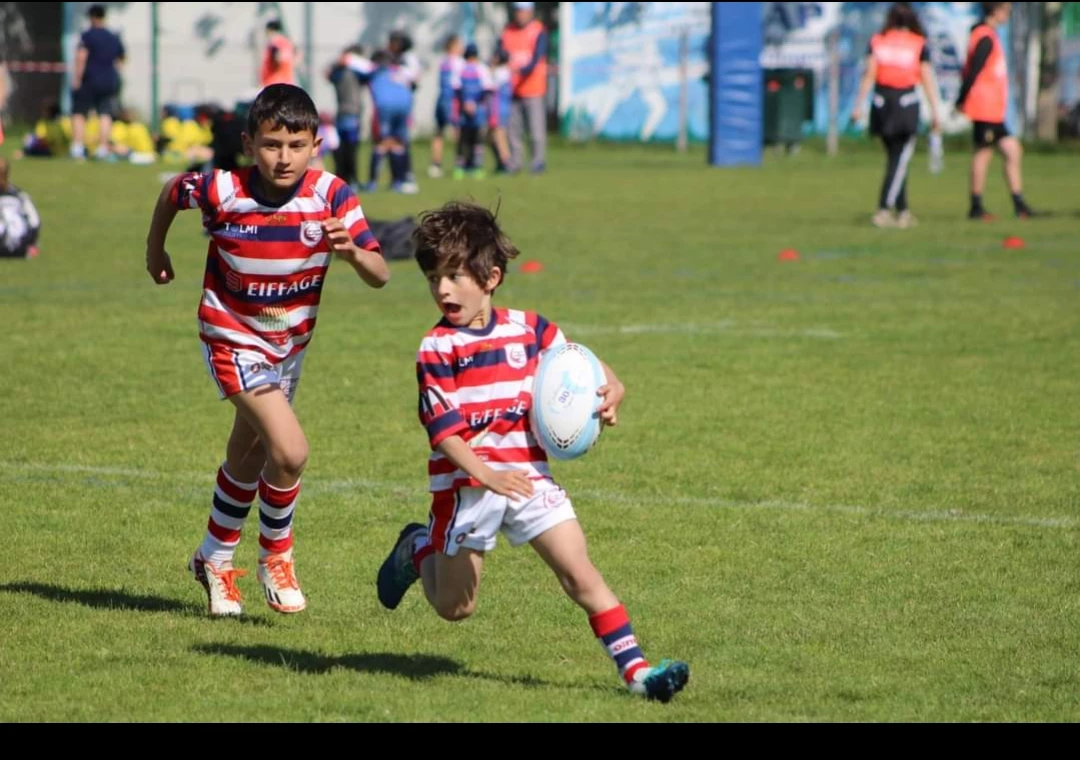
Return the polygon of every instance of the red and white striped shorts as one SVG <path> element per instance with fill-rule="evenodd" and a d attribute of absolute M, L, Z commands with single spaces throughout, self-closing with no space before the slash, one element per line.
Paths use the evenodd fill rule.
<path fill-rule="evenodd" d="M 306 349 L 276 363 L 257 351 L 215 343 L 203 343 L 204 355 L 208 371 L 218 388 L 220 398 L 224 399 L 266 385 L 277 385 L 285 394 L 290 404 L 293 401 L 299 381 Z"/>

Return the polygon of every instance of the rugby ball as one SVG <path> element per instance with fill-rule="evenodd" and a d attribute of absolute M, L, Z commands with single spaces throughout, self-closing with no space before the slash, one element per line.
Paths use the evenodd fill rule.
<path fill-rule="evenodd" d="M 529 413 L 532 432 L 542 448 L 555 459 L 568 460 L 579 458 L 590 450 L 598 441 L 602 428 L 597 410 L 603 399 L 596 393 L 607 381 L 601 364 L 590 349 L 578 343 L 564 343 L 543 353 L 539 360 L 533 388 L 533 401 Z"/>

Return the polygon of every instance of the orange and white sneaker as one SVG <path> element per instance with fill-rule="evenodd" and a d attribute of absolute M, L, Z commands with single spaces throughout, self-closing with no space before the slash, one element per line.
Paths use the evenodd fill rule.
<path fill-rule="evenodd" d="M 258 567 L 257 576 L 264 589 L 268 605 L 277 612 L 287 614 L 300 612 L 306 608 L 306 600 L 300 589 L 295 572 L 294 563 L 290 554 L 276 554 L 260 559 Z"/>
<path fill-rule="evenodd" d="M 235 579 L 246 575 L 246 571 L 227 566 L 216 566 L 203 560 L 197 552 L 190 561 L 188 568 L 207 593 L 209 614 L 215 617 L 242 615 L 242 598 Z"/>

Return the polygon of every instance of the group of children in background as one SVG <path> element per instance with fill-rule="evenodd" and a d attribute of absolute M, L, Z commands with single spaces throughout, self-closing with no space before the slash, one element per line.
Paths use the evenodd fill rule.
<path fill-rule="evenodd" d="M 324 154 L 333 155 L 333 171 L 357 191 L 376 192 L 384 164 L 389 166 L 392 191 L 410 194 L 419 192 L 412 166 L 410 137 L 414 96 L 423 69 L 406 32 L 393 32 L 386 46 L 368 57 L 359 45 L 348 46 L 325 74 L 334 86 L 337 100 L 336 118 L 324 113 L 320 130 Z M 444 156 L 447 139 L 454 141 L 453 178 L 484 178 L 484 154 L 489 145 L 494 155 L 496 174 L 510 171 L 508 133 L 512 93 L 508 54 L 500 49 L 485 64 L 475 43 L 466 44 L 459 35 L 451 35 L 443 45 L 428 177 L 444 177 Z M 213 161 L 213 118 L 207 108 L 199 107 L 184 118 L 171 106 L 164 107 L 158 136 L 125 111 L 112 123 L 109 139 L 112 160 L 123 159 L 149 164 L 159 158 L 167 162 L 186 165 Z M 61 114 L 58 104 L 51 103 L 18 155 L 51 157 L 67 155 L 71 141 L 71 119 Z M 365 88 L 372 104 L 370 163 L 366 183 L 360 180 L 357 156 L 360 146 Z M 87 121 L 87 142 L 96 145 L 101 141 L 95 118 Z"/>
<path fill-rule="evenodd" d="M 429 177 L 441 178 L 444 148 L 444 136 L 450 127 L 457 141 L 454 178 L 469 176 L 482 179 L 484 173 L 482 168 L 485 142 L 491 146 L 496 158 L 496 173 L 506 173 L 509 168 L 509 148 L 507 136 L 512 93 L 509 57 L 505 51 L 496 50 L 488 65 L 481 61 L 476 43 L 465 44 L 460 37 L 453 35 L 445 42 L 444 55 L 439 68 L 439 89 L 435 117 L 436 130 L 433 138 Z"/>
<path fill-rule="evenodd" d="M 208 104 L 187 108 L 166 105 L 162 109 L 158 134 L 136 118 L 130 109 L 121 109 L 110 125 L 108 139 L 104 141 L 98 116 L 87 117 L 84 132 L 84 150 L 106 162 L 127 161 L 139 164 L 150 164 L 159 159 L 172 164 L 187 164 L 212 160 L 214 106 Z M 54 100 L 43 104 L 41 117 L 24 137 L 21 149 L 15 152 L 14 158 L 32 157 L 41 158 L 69 157 L 74 139 L 72 117 L 63 114 L 58 102 Z M 107 150 L 100 149 L 107 144 Z"/>
<path fill-rule="evenodd" d="M 334 154 L 335 173 L 359 191 L 376 192 L 384 159 L 389 163 L 392 191 L 410 194 L 419 192 L 412 169 L 410 133 L 414 96 L 422 69 L 406 33 L 394 32 L 386 48 L 367 57 L 361 46 L 349 46 L 327 72 L 327 78 L 334 84 L 338 103 L 337 117 L 333 125 L 325 124 L 324 141 Z M 453 173 L 454 178 L 483 178 L 485 144 L 493 147 L 497 173 L 509 171 L 509 149 L 507 136 L 511 99 L 511 76 L 506 53 L 498 50 L 487 65 L 482 61 L 475 43 L 465 44 L 459 35 L 451 35 L 444 44 L 444 56 L 439 65 L 439 92 L 437 98 L 429 177 L 442 178 L 446 136 L 449 132 L 457 143 Z M 360 141 L 362 94 L 366 86 L 372 102 L 371 140 L 372 146 L 367 183 L 360 183 L 355 157 Z"/>

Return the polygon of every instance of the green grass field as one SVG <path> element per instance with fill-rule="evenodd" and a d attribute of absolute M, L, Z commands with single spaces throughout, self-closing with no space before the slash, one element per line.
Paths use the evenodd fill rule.
<path fill-rule="evenodd" d="M 296 404 L 312 448 L 295 522 L 297 567 L 310 607 L 301 616 L 279 617 L 263 604 L 254 575 L 257 518 L 252 516 L 238 558 L 249 617 L 215 622 L 204 617 L 205 597 L 184 566 L 201 538 L 232 415 L 204 370 L 195 318 L 206 248 L 195 213 L 179 217 L 170 240 L 177 281 L 157 288 L 144 271 L 144 242 L 161 168 L 16 161 L 12 179 L 33 193 L 46 222 L 40 258 L 0 262 L 0 317 L 8 330 L 0 472 L 7 555 L 0 572 L 0 721 L 1075 721 L 1080 719 L 1080 338 L 1080 156 L 1028 154 L 1027 199 L 1053 219 L 1013 222 L 997 162 L 986 201 L 1000 221 L 982 226 L 966 222 L 966 153 L 950 153 L 945 174 L 931 177 L 919 152 L 909 188 L 919 228 L 881 231 L 869 226 L 884 160 L 874 148 L 829 159 L 810 149 L 788 159 L 769 154 L 762 169 L 709 170 L 699 150 L 683 158 L 655 148 L 557 148 L 547 177 L 463 182 L 422 180 L 422 196 L 366 196 L 368 216 L 389 219 L 465 195 L 494 205 L 526 259 L 544 263 L 540 274 L 512 272 L 496 301 L 541 312 L 613 365 L 629 389 L 619 425 L 585 459 L 553 466 L 575 500 L 595 561 L 628 607 L 647 656 L 688 660 L 693 672 L 687 689 L 670 705 L 649 704 L 626 693 L 588 626 L 535 554 L 503 544 L 488 559 L 476 617 L 453 626 L 436 617 L 415 587 L 393 614 L 376 602 L 374 576 L 403 523 L 426 517 L 426 437 L 416 418 L 415 351 L 437 314 L 414 263 L 395 263 L 389 287 L 372 292 L 347 268 L 333 267 Z M 1023 235 L 1025 250 L 1004 250 L 1007 235 Z M 780 263 L 776 254 L 791 246 L 802 260 Z"/>

